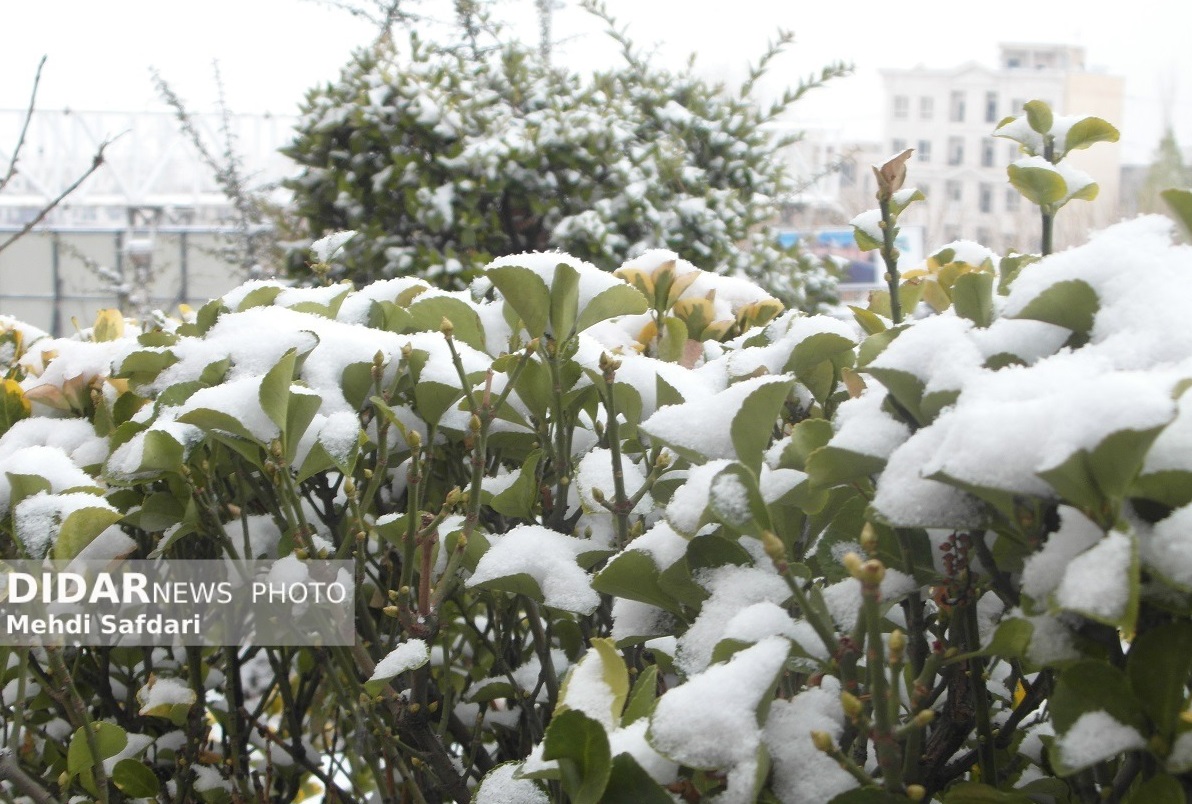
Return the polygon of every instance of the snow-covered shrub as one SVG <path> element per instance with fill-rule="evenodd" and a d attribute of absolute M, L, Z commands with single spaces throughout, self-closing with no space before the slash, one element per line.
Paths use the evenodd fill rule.
<path fill-rule="evenodd" d="M 310 92 L 295 141 L 285 150 L 303 169 L 290 183 L 297 210 L 315 236 L 338 230 L 358 230 L 364 235 L 349 243 L 340 265 L 356 282 L 415 274 L 449 290 L 464 287 L 492 258 L 534 250 L 558 249 L 608 270 L 652 248 L 672 249 L 710 270 L 752 278 L 789 305 L 810 309 L 832 299 L 834 285 L 825 264 L 795 247 L 781 247 L 767 230 L 796 183 L 787 173 L 780 142 L 762 127 L 800 94 L 846 69 L 836 65 L 804 84 L 773 108 L 759 108 L 752 100 L 708 83 L 693 73 L 672 74 L 636 57 L 594 76 L 553 69 L 520 45 L 503 43 L 485 51 L 413 40 L 403 48 L 386 39 L 358 54 L 336 83 Z M 310 276 L 305 249 L 292 261 L 299 276 Z"/>
<path fill-rule="evenodd" d="M 325 791 L 326 800 L 572 802 L 1180 801 L 1192 770 L 1192 402 L 1192 324 L 1182 308 L 1192 291 L 1192 248 L 1172 244 L 1170 221 L 1153 215 L 1111 227 L 1080 248 L 1034 260 L 997 257 L 971 243 L 949 244 L 905 283 L 905 302 L 924 316 L 897 323 L 882 296 L 853 323 L 788 311 L 756 286 L 695 268 L 671 251 L 647 251 L 611 274 L 563 253 L 530 253 L 493 260 L 469 291 L 441 291 L 418 277 L 300 289 L 268 281 L 247 283 L 178 322 L 136 327 L 109 313 L 78 337 L 56 340 L 7 318 L 0 322 L 8 367 L 0 410 L 0 535 L 4 556 L 343 556 L 357 560 L 356 644 L 349 648 L 7 649 L 1 705 L 8 721 L 0 781 L 13 796 L 288 801 Z"/>

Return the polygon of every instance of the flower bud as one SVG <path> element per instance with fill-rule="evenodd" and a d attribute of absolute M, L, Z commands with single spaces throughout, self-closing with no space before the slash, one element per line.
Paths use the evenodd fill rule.
<path fill-rule="evenodd" d="M 810 734 L 813 745 L 820 751 L 826 753 L 831 753 L 835 748 L 835 743 L 831 736 L 826 732 L 818 730 L 813 730 Z"/>
<path fill-rule="evenodd" d="M 924 728 L 929 724 L 934 721 L 936 714 L 934 710 L 930 709 L 925 709 L 918 712 L 914 717 L 912 721 L 918 728 Z"/>
<path fill-rule="evenodd" d="M 865 553 L 872 556 L 876 553 L 878 545 L 878 540 L 876 531 L 872 523 L 866 522 L 860 534 L 860 546 Z"/>
<path fill-rule="evenodd" d="M 770 531 L 766 530 L 762 532 L 761 539 L 764 551 L 769 558 L 774 562 L 784 561 L 786 558 L 786 547 L 780 538 Z"/>
<path fill-rule="evenodd" d="M 390 605 L 383 608 L 383 613 L 387 616 L 393 618 L 397 618 L 399 613 L 399 608 L 395 605 Z"/>
<path fill-rule="evenodd" d="M 440 331 L 445 337 L 449 338 L 453 337 L 454 327 L 450 319 L 444 316 L 442 319 L 440 327 Z"/>
<path fill-rule="evenodd" d="M 862 566 L 864 562 L 860 555 L 851 551 L 842 556 L 841 563 L 851 576 L 858 579 L 862 579 Z"/>
<path fill-rule="evenodd" d="M 891 663 L 898 663 L 902 661 L 904 656 L 907 640 L 905 633 L 899 629 L 895 629 L 890 635 L 888 643 L 889 653 Z"/>
<path fill-rule="evenodd" d="M 924 786 L 917 784 L 912 784 L 906 786 L 906 796 L 913 802 L 918 802 L 923 800 L 926 795 L 926 789 Z"/>
<path fill-rule="evenodd" d="M 842 708 L 846 716 L 851 720 L 855 720 L 861 716 L 863 712 L 863 705 L 861 701 L 858 697 L 847 691 L 841 691 L 840 698 Z"/>

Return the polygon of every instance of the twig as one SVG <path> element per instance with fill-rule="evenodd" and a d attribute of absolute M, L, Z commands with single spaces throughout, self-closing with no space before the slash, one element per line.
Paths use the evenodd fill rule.
<path fill-rule="evenodd" d="M 21 131 L 13 151 L 7 171 L 3 179 L 0 179 L 0 191 L 6 186 L 16 173 L 16 168 L 20 152 L 24 144 L 35 108 L 37 94 L 43 67 L 48 57 L 43 55 L 38 65 L 35 75 L 29 103 L 26 112 Z"/>
<path fill-rule="evenodd" d="M 54 797 L 33 778 L 26 773 L 20 766 L 16 758 L 9 749 L 0 749 L 0 779 L 5 779 L 9 781 L 23 793 L 33 799 L 36 804 L 56 804 Z"/>
<path fill-rule="evenodd" d="M 105 163 L 104 150 L 122 134 L 100 144 L 89 168 L 68 187 L 47 205 L 19 231 L 0 244 L 1 253 L 13 243 L 25 235 L 39 223 L 67 197 L 75 191 L 86 179 Z"/>

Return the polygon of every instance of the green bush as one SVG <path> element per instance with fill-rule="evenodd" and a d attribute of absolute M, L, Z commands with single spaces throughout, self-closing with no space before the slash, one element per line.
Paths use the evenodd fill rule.
<path fill-rule="evenodd" d="M 325 789 L 328 801 L 614 802 L 1183 801 L 1192 774 L 1192 557 L 1191 330 L 1183 306 L 1192 284 L 1192 250 L 1171 244 L 1171 221 L 1154 215 L 1117 225 L 1062 255 L 999 258 L 971 243 L 949 244 L 893 289 L 908 321 L 881 294 L 851 322 L 787 311 L 753 284 L 699 270 L 667 251 L 645 252 L 612 275 L 566 254 L 529 254 L 493 260 L 472 293 L 437 289 L 417 277 L 306 289 L 252 281 L 173 324 L 143 331 L 109 313 L 78 337 L 55 340 L 6 319 L 3 339 L 10 366 L 0 410 L 0 500 L 4 556 L 298 556 L 349 556 L 357 563 L 356 645 L 342 648 L 6 648 L 4 783 L 12 796 L 290 801 Z M 874 244 L 889 252 L 898 211 L 913 199 L 895 159 L 885 170 Z M 321 261 L 337 260 L 334 241 L 320 246 Z"/>
<path fill-rule="evenodd" d="M 759 109 L 742 86 L 739 97 L 690 73 L 671 74 L 629 54 L 625 63 L 591 77 L 551 68 L 519 45 L 500 43 L 488 50 L 432 45 L 412 37 L 407 48 L 398 48 L 387 38 L 356 56 L 337 82 L 309 93 L 295 142 L 283 150 L 303 168 L 287 185 L 293 191 L 297 213 L 317 236 L 340 230 L 360 231 L 340 262 L 341 273 L 360 283 L 396 276 L 419 276 L 447 289 L 461 289 L 495 257 L 531 251 L 560 250 L 608 270 L 651 248 L 669 248 L 716 272 L 751 277 L 789 305 L 811 309 L 833 299 L 832 269 L 808 253 L 778 245 L 768 231 L 783 201 L 795 192 L 782 155 L 783 141 L 762 128 L 804 93 L 848 69 L 834 64 L 768 109 Z M 304 248 L 291 261 L 297 276 L 310 276 Z M 771 59 L 787 40 L 783 38 L 762 61 Z"/>

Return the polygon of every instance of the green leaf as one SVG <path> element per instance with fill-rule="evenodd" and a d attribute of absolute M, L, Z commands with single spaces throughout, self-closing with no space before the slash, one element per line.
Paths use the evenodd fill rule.
<path fill-rule="evenodd" d="M 463 397 L 461 389 L 441 383 L 432 381 L 418 381 L 414 388 L 414 394 L 418 416 L 428 424 L 433 426 L 437 425 L 445 412 Z"/>
<path fill-rule="evenodd" d="M 925 387 L 923 381 L 909 372 L 897 369 L 871 367 L 865 370 L 880 381 L 886 388 L 893 399 L 919 424 L 926 424 L 930 422 L 921 409 L 921 404 Z"/>
<path fill-rule="evenodd" d="M 1053 115 L 1051 109 L 1043 100 L 1030 100 L 1023 105 L 1030 127 L 1039 134 L 1046 134 L 1051 130 L 1053 123 Z"/>
<path fill-rule="evenodd" d="M 31 405 L 24 393 L 19 383 L 11 379 L 5 379 L 0 390 L 0 436 L 8 431 L 16 422 L 28 417 L 31 411 Z"/>
<path fill-rule="evenodd" d="M 983 653 L 1005 659 L 1025 657 L 1029 648 L 1033 636 L 1034 628 L 1030 621 L 1023 619 L 1012 618 L 1004 620 L 999 624 L 989 645 Z"/>
<path fill-rule="evenodd" d="M 640 719 L 649 715 L 652 710 L 657 698 L 658 669 L 656 665 L 648 665 L 638 676 L 634 684 L 621 718 L 621 726 L 627 726 Z"/>
<path fill-rule="evenodd" d="M 851 790 L 831 798 L 829 804 L 905 804 L 908 800 L 906 796 L 893 794 L 876 787 L 864 787 Z"/>
<path fill-rule="evenodd" d="M 1177 778 L 1167 774 L 1157 774 L 1136 787 L 1123 799 L 1123 804 L 1186 804 L 1187 800 L 1183 787 Z"/>
<path fill-rule="evenodd" d="M 267 306 L 272 305 L 274 301 L 284 288 L 279 285 L 268 284 L 258 287 L 246 294 L 237 309 L 238 312 L 246 310 L 254 307 Z"/>
<path fill-rule="evenodd" d="M 987 327 L 992 323 L 994 315 L 993 302 L 993 274 L 983 272 L 967 272 L 958 277 L 952 288 L 952 301 L 957 314 L 973 322 L 979 327 Z"/>
<path fill-rule="evenodd" d="M 126 747 L 128 741 L 126 731 L 113 723 L 99 721 L 91 724 L 96 750 L 99 755 L 98 759 L 93 757 L 85 734 L 82 727 L 75 731 L 70 741 L 67 753 L 67 771 L 72 775 L 76 775 L 93 767 L 96 763 L 116 755 Z"/>
<path fill-rule="evenodd" d="M 1113 126 L 1101 118 L 1089 116 L 1082 119 L 1071 126 L 1062 145 L 1061 157 L 1073 150 L 1089 148 L 1092 144 L 1100 142 L 1117 142 L 1119 138 L 1119 131 Z"/>
<path fill-rule="evenodd" d="M 735 463 L 726 467 L 715 475 L 710 484 L 709 506 L 720 522 L 734 530 L 760 539 L 762 531 L 773 530 L 768 510 L 759 490 L 757 479 L 751 471 L 742 464 Z"/>
<path fill-rule="evenodd" d="M 302 438 L 322 403 L 322 398 L 316 393 L 301 386 L 294 386 L 290 391 L 285 424 L 282 431 L 285 435 L 286 455 L 287 463 L 292 463 L 296 455 Z M 350 473 L 350 468 L 346 465 L 339 467 L 346 473 Z"/>
<path fill-rule="evenodd" d="M 1192 191 L 1183 189 L 1173 188 L 1160 192 L 1161 196 L 1175 215 L 1177 220 L 1182 224 L 1186 233 L 1192 234 Z"/>
<path fill-rule="evenodd" d="M 53 546 L 53 557 L 57 560 L 66 560 L 73 559 L 103 531 L 123 518 L 121 513 L 105 507 L 79 507 L 69 513 L 63 520 Z M 103 498 L 96 497 L 97 502 Z"/>
<path fill-rule="evenodd" d="M 730 427 L 731 438 L 738 459 L 755 472 L 759 471 L 765 449 L 769 443 L 778 414 L 791 391 L 793 383 L 788 380 L 762 383 L 747 396 L 733 418 Z"/>
<path fill-rule="evenodd" d="M 673 804 L 674 800 L 636 761 L 630 753 L 622 753 L 613 758 L 610 777 L 601 799 L 604 802 L 633 802 L 633 804 Z"/>
<path fill-rule="evenodd" d="M 573 804 L 599 804 L 611 775 L 612 767 L 608 737 L 600 723 L 577 710 L 567 710 L 555 716 L 547 728 L 543 744 L 543 759 L 558 761 L 563 788 Z"/>
<path fill-rule="evenodd" d="M 593 650 L 586 652 L 563 682 L 559 694 L 559 704 L 556 708 L 555 715 L 569 710 L 567 694 L 571 684 L 578 674 L 578 668 L 585 663 L 596 662 L 600 664 L 600 680 L 607 689 L 600 694 L 600 701 L 608 701 L 610 718 L 614 723 L 620 718 L 629 692 L 629 681 L 628 672 L 624 661 L 617 649 L 614 640 L 610 638 L 594 638 L 589 641 Z M 590 700 L 589 692 L 583 689 L 578 697 L 586 702 Z M 590 683 L 590 679 L 585 676 L 585 681 Z"/>
<path fill-rule="evenodd" d="M 1084 511 L 1091 519 L 1106 528 L 1114 526 L 1120 505 L 1142 466 L 1148 451 L 1163 428 L 1158 427 L 1145 430 L 1121 430 L 1110 434 L 1091 450 L 1079 449 L 1059 464 L 1037 474 L 1056 490 L 1062 498 Z"/>
<path fill-rule="evenodd" d="M 428 296 L 422 295 L 407 308 L 411 318 L 412 331 L 440 332 L 444 317 L 452 322 L 454 338 L 480 351 L 484 351 L 486 347 L 483 325 L 474 308 L 460 299 L 448 296 Z"/>
<path fill-rule="evenodd" d="M 870 251 L 881 248 L 883 244 L 880 240 L 877 240 L 872 237 L 861 227 L 853 225 L 853 232 L 855 241 L 858 247 L 862 251 Z"/>
<path fill-rule="evenodd" d="M 681 606 L 671 595 L 663 591 L 659 581 L 660 571 L 649 554 L 641 550 L 625 550 L 612 558 L 605 567 L 594 576 L 591 585 L 596 591 L 616 597 L 637 601 L 658 607 L 678 615 L 682 613 Z"/>
<path fill-rule="evenodd" d="M 1064 327 L 1076 333 L 1087 335 L 1092 329 L 1094 318 L 1100 306 L 1096 293 L 1090 285 L 1082 280 L 1075 279 L 1057 282 L 1036 296 L 1014 317 L 1042 321 Z"/>
<path fill-rule="evenodd" d="M 958 783 L 949 787 L 941 799 L 942 804 L 1033 804 L 1032 799 L 1022 793 L 1014 792 L 1005 792 L 985 784 L 977 782 L 968 781 Z"/>
<path fill-rule="evenodd" d="M 807 462 L 807 472 L 813 487 L 822 489 L 867 479 L 884 468 L 886 460 L 878 457 L 866 455 L 831 446 L 826 446 L 813 452 Z"/>
<path fill-rule="evenodd" d="M 628 284 L 618 284 L 605 289 L 592 298 L 580 313 L 576 325 L 576 331 L 582 331 L 595 324 L 613 317 L 644 313 L 649 307 L 646 297 L 634 287 Z"/>
<path fill-rule="evenodd" d="M 1021 192 L 1023 196 L 1039 207 L 1050 206 L 1064 199 L 1068 193 L 1066 181 L 1053 167 L 1022 166 L 1011 163 L 1007 168 L 1010 183 Z"/>
<path fill-rule="evenodd" d="M 805 471 L 810 455 L 830 441 L 833 435 L 832 424 L 826 419 L 806 419 L 791 428 L 790 441 L 783 450 L 779 464 L 784 468 L 790 468 Z"/>
<path fill-rule="evenodd" d="M 569 338 L 574 334 L 578 313 L 579 288 L 580 278 L 578 271 L 566 263 L 561 262 L 556 267 L 550 291 L 550 322 L 553 335 L 560 342 Z"/>
<path fill-rule="evenodd" d="M 1091 711 L 1104 710 L 1117 721 L 1146 733 L 1147 725 L 1141 704 L 1135 696 L 1125 673 L 1103 660 L 1087 659 L 1077 662 L 1064 669 L 1060 675 L 1049 703 L 1054 723 L 1058 734 L 1066 733 L 1081 715 Z"/>
<path fill-rule="evenodd" d="M 1184 620 L 1158 626 L 1136 637 L 1131 645 L 1127 661 L 1126 671 L 1134 693 L 1140 702 L 1145 713 L 1164 737 L 1170 741 L 1185 705 L 1186 697 L 1185 687 L 1192 672 L 1192 624 Z"/>
<path fill-rule="evenodd" d="M 869 335 L 874 335 L 887 329 L 885 322 L 881 317 L 867 309 L 852 305 L 849 305 L 849 309 L 853 312 L 857 324 Z"/>
<path fill-rule="evenodd" d="M 519 266 L 501 266 L 488 269 L 486 275 L 500 292 L 509 306 L 517 313 L 531 338 L 542 336 L 546 328 L 551 307 L 551 294 L 542 278 L 529 269 Z"/>
<path fill-rule="evenodd" d="M 520 468 L 517 479 L 508 487 L 492 497 L 488 504 L 496 512 L 507 517 L 527 519 L 532 518 L 534 507 L 538 500 L 538 485 L 536 473 L 537 467 L 542 455 L 541 450 L 534 450 L 527 457 Z"/>
<path fill-rule="evenodd" d="M 115 764 L 111 777 L 113 782 L 128 798 L 151 798 L 156 796 L 160 790 L 159 781 L 151 769 L 139 759 L 125 758 Z"/>
<path fill-rule="evenodd" d="M 1156 501 L 1173 509 L 1182 507 L 1192 502 L 1192 472 L 1184 470 L 1164 470 L 1138 476 L 1132 483 L 1128 495 L 1130 497 Z"/>
<path fill-rule="evenodd" d="M 688 339 L 688 329 L 683 320 L 673 316 L 665 316 L 662 321 L 662 327 L 657 349 L 657 358 L 666 362 L 677 363 L 681 361 Z"/>
<path fill-rule="evenodd" d="M 291 385 L 293 381 L 297 354 L 296 349 L 289 349 L 265 375 L 262 379 L 258 396 L 262 408 L 271 421 L 276 425 L 284 438 Z"/>

